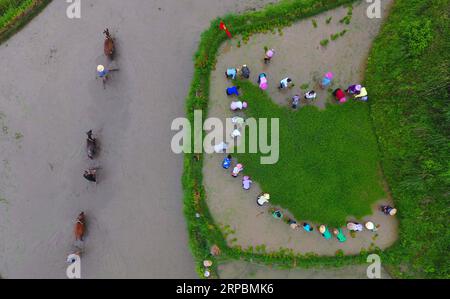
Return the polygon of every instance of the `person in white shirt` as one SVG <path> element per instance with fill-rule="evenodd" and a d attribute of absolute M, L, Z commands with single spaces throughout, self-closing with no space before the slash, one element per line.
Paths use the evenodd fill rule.
<path fill-rule="evenodd" d="M 228 144 L 223 142 L 220 143 L 214 146 L 214 151 L 217 153 L 222 153 L 226 151 L 228 147 Z"/>
<path fill-rule="evenodd" d="M 279 89 L 283 89 L 288 88 L 291 83 L 292 83 L 292 79 L 288 77 L 280 81 L 280 84 Z"/>
<path fill-rule="evenodd" d="M 241 133 L 239 129 L 235 129 L 231 134 L 232 139 L 233 138 L 240 137 L 241 135 Z"/>
<path fill-rule="evenodd" d="M 247 102 L 243 101 L 245 102 L 239 101 L 233 101 L 230 106 L 230 109 L 233 111 L 246 109 L 248 105 Z"/>
<path fill-rule="evenodd" d="M 310 100 L 314 100 L 317 96 L 316 92 L 313 90 L 309 91 L 305 94 L 305 99 Z"/>

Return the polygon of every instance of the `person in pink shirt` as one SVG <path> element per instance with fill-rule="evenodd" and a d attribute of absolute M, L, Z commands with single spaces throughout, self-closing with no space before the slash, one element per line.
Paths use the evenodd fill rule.
<path fill-rule="evenodd" d="M 275 52 L 275 50 L 274 49 L 270 49 L 265 53 L 264 62 L 266 64 L 268 64 L 271 60 Z"/>
<path fill-rule="evenodd" d="M 248 106 L 247 102 L 243 101 L 245 102 L 239 101 L 233 101 L 230 105 L 230 109 L 233 111 L 246 109 Z"/>

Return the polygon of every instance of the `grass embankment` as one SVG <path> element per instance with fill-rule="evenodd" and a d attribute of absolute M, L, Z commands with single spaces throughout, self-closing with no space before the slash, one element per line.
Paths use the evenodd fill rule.
<path fill-rule="evenodd" d="M 52 0 L 0 0 L 0 43 L 4 42 L 7 39 L 19 30 L 25 25 L 47 5 Z"/>
<path fill-rule="evenodd" d="M 387 252 L 384 259 L 393 264 L 397 275 L 407 277 L 450 278 L 450 231 L 449 226 L 450 204 L 449 198 L 450 182 L 450 39 L 450 0 L 396 0 L 391 14 L 380 35 L 375 41 L 366 71 L 366 84 L 371 95 L 370 105 L 373 121 L 382 155 L 384 172 L 399 210 L 400 230 L 400 239 L 397 245 Z"/>
<path fill-rule="evenodd" d="M 372 213 L 371 205 L 385 196 L 379 173 L 379 155 L 376 140 L 371 125 L 367 103 L 351 102 L 344 105 L 329 105 L 322 111 L 313 106 L 307 106 L 296 111 L 286 107 L 281 107 L 273 102 L 267 93 L 247 80 L 236 83 L 242 88 L 242 97 L 250 104 L 245 116 L 257 119 L 266 118 L 278 118 L 280 123 L 279 132 L 280 138 L 279 142 L 280 150 L 279 161 L 272 165 L 261 165 L 260 160 L 261 154 L 239 154 L 238 159 L 245 167 L 245 173 L 251 176 L 267 192 L 271 193 L 271 203 L 290 210 L 298 221 L 305 220 L 336 226 L 345 225 L 346 218 L 350 215 L 361 218 Z"/>

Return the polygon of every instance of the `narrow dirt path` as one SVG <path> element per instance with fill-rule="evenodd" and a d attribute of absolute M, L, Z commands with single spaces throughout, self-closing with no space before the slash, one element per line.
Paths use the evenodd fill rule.
<path fill-rule="evenodd" d="M 187 246 L 187 233 L 182 208 L 182 193 L 180 179 L 182 172 L 182 156 L 176 156 L 170 151 L 171 120 L 184 115 L 185 99 L 193 70 L 192 59 L 200 34 L 214 17 L 228 13 L 262 5 L 268 1 L 244 0 L 129 0 L 83 0 L 81 20 L 71 20 L 66 17 L 67 1 L 55 0 L 23 30 L 0 47 L 0 120 L 2 124 L 0 136 L 0 274 L 5 278 L 65 278 L 66 265 L 65 261 L 73 242 L 72 228 L 74 219 L 82 209 L 87 213 L 88 226 L 81 272 L 83 278 L 196 278 L 192 257 Z M 102 47 L 104 27 L 109 27 L 118 44 L 117 62 L 121 72 L 114 73 L 106 91 L 95 77 L 95 66 L 104 60 Z M 98 135 L 102 147 L 99 159 L 93 164 L 101 166 L 100 183 L 96 186 L 89 185 L 82 177 L 83 170 L 90 165 L 85 153 L 85 132 L 92 128 Z"/>

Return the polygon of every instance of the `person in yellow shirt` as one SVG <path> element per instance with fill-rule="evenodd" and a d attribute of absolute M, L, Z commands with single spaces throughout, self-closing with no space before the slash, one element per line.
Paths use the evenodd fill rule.
<path fill-rule="evenodd" d="M 368 95 L 367 91 L 365 87 L 362 87 L 360 93 L 355 95 L 355 99 L 363 101 L 367 101 L 368 99 Z"/>

